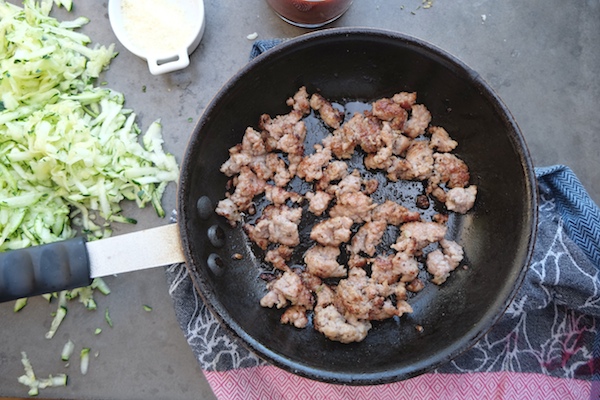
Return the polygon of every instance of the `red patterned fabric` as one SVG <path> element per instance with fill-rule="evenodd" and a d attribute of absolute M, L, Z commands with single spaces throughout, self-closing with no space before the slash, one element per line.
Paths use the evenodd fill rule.
<path fill-rule="evenodd" d="M 230 400 L 309 400 L 397 400 L 401 399 L 436 400 L 564 400 L 592 399 L 592 381 L 556 378 L 541 374 L 505 372 L 454 374 L 426 374 L 401 382 L 383 385 L 362 387 L 334 385 L 316 382 L 292 374 L 273 366 L 260 366 L 223 372 L 203 371 L 217 397 Z"/>

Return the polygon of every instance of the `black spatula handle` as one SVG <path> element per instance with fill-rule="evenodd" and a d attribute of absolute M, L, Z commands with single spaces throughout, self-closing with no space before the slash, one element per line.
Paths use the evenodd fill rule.
<path fill-rule="evenodd" d="M 0 302 L 52 292 L 86 286 L 91 283 L 89 267 L 89 259 L 84 238 L 78 237 L 69 240 L 17 250 L 9 250 L 0 254 Z"/>

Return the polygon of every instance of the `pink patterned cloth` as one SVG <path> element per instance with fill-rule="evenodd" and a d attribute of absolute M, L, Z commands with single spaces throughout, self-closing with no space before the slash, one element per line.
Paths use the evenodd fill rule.
<path fill-rule="evenodd" d="M 592 381 L 556 378 L 541 374 L 504 372 L 456 374 L 426 374 L 401 382 L 376 386 L 350 386 L 334 385 L 316 382 L 292 374 L 273 366 L 261 366 L 225 372 L 206 372 L 205 374 L 217 398 L 236 400 L 293 400 L 300 399 L 323 400 L 392 400 L 405 399 L 434 400 L 482 400 L 505 400 L 509 399 L 532 400 L 576 400 L 597 398 L 592 396 Z"/>

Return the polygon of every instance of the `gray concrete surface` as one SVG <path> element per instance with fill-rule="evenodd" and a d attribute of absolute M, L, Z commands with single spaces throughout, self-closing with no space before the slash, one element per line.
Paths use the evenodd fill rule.
<path fill-rule="evenodd" d="M 400 31 L 428 41 L 455 55 L 480 73 L 504 100 L 521 127 L 536 165 L 566 164 L 573 169 L 596 202 L 600 204 L 600 75 L 600 51 L 598 45 L 600 34 L 600 0 L 563 1 L 559 0 L 434 0 L 431 8 L 423 8 L 421 0 L 356 0 L 348 13 L 330 26 L 370 26 Z M 110 308 L 115 327 L 107 329 L 102 312 L 92 312 L 73 306 L 55 338 L 50 340 L 43 339 L 55 307 L 36 297 L 19 315 L 12 312 L 12 304 L 0 304 L 0 396 L 27 397 L 27 389 L 16 381 L 23 372 L 19 353 L 26 350 L 39 376 L 66 371 L 70 376 L 69 387 L 43 390 L 39 397 L 90 399 L 209 399 L 214 397 L 177 324 L 162 268 L 107 279 L 113 294 L 98 298 L 99 310 Z M 189 118 L 195 121 L 221 85 L 246 63 L 252 43 L 246 36 L 257 31 L 259 38 L 292 37 L 308 32 L 282 22 L 262 0 L 205 0 L 207 23 L 205 36 L 186 70 L 162 76 L 151 76 L 144 62 L 117 45 L 120 53 L 105 76 L 108 86 L 125 94 L 128 107 L 137 111 L 142 129 L 159 116 L 163 122 L 167 149 L 181 159 L 193 125 Z M 107 12 L 107 0 L 74 0 L 75 6 L 70 16 L 62 10 L 54 14 L 63 19 L 84 15 L 92 20 L 84 30 L 96 42 L 106 44 L 117 42 L 110 28 Z M 68 338 L 99 353 L 91 361 L 88 375 L 82 376 L 75 364 L 65 369 L 58 356 Z M 140 221 L 137 226 L 117 227 L 116 234 L 166 223 L 147 210 L 130 212 Z M 173 185 L 166 194 L 165 208 L 175 207 L 175 189 Z M 152 305 L 153 312 L 143 312 L 142 304 Z M 99 336 L 93 334 L 96 327 L 104 327 Z"/>

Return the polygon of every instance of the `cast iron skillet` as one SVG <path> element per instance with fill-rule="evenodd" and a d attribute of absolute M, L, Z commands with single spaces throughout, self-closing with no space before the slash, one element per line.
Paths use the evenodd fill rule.
<path fill-rule="evenodd" d="M 287 41 L 250 62 L 226 84 L 209 105 L 195 128 L 182 167 L 179 204 L 180 227 L 189 272 L 200 295 L 222 324 L 258 355 L 283 369 L 308 378 L 332 383 L 366 385 L 403 380 L 428 371 L 452 359 L 476 343 L 502 315 L 523 280 L 533 247 L 537 215 L 535 180 L 531 161 L 519 128 L 505 106 L 480 76 L 454 57 L 427 43 L 398 33 L 367 29 L 350 28 L 324 30 Z M 258 254 L 245 237 L 241 228 L 231 228 L 223 218 L 205 211 L 206 201 L 213 206 L 224 197 L 227 179 L 218 168 L 228 157 L 228 149 L 240 142 L 246 126 L 257 127 L 259 116 L 264 113 L 273 116 L 290 112 L 284 101 L 303 85 L 312 93 L 319 91 L 325 98 L 341 103 L 351 100 L 370 101 L 402 91 L 418 91 L 418 103 L 426 104 L 433 116 L 432 124 L 444 126 L 460 144 L 455 153 L 469 164 L 472 175 L 471 181 L 480 187 L 476 204 L 469 214 L 449 220 L 449 237 L 463 244 L 469 269 L 458 269 L 441 288 L 431 284 L 410 301 L 415 311 L 411 315 L 375 324 L 363 342 L 351 344 L 332 342 L 310 327 L 301 330 L 279 322 L 281 310 L 261 308 L 258 301 L 266 293 L 265 284 L 259 277 L 264 268 Z M 402 188 L 392 185 L 382 194 L 401 201 Z M 222 239 L 206 233 L 216 226 L 224 231 Z M 422 333 L 415 329 L 416 325 L 424 327 Z M 234 253 L 244 256 L 235 261 Z"/>

